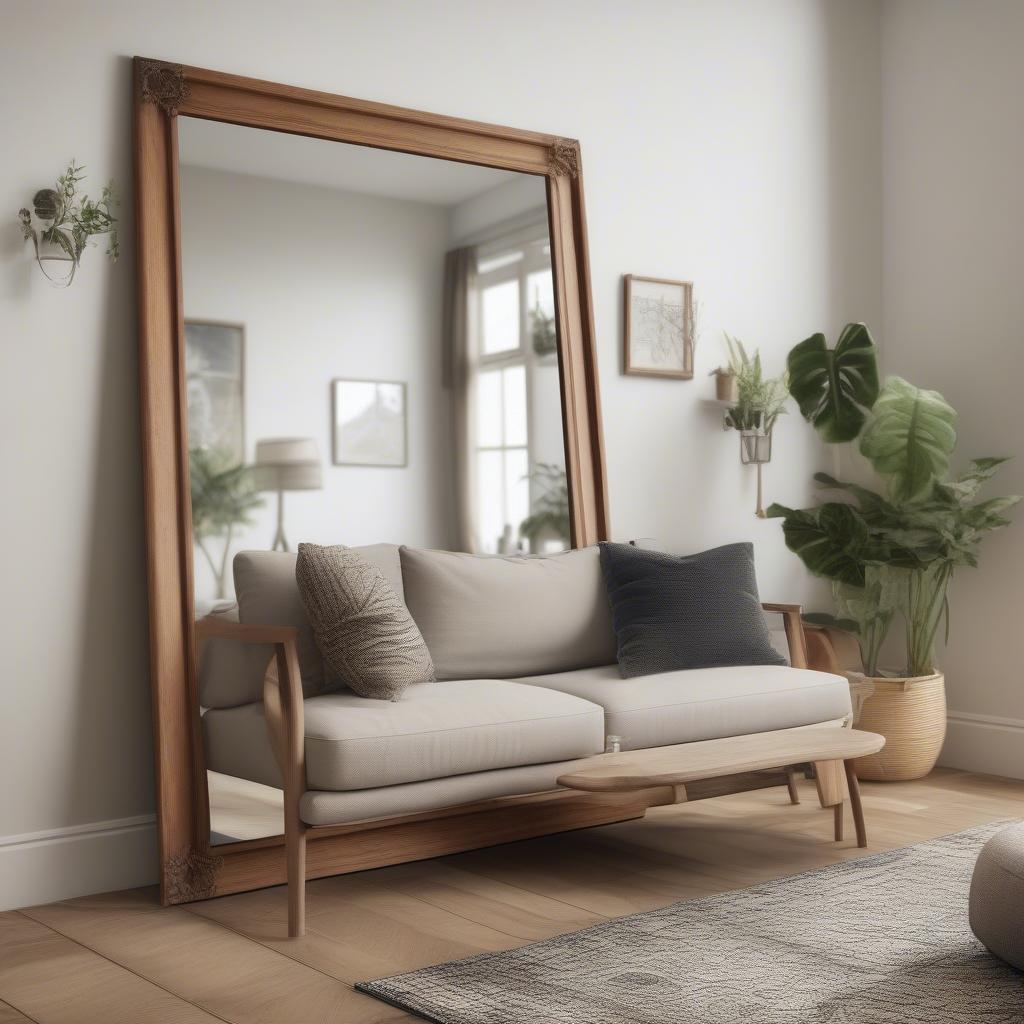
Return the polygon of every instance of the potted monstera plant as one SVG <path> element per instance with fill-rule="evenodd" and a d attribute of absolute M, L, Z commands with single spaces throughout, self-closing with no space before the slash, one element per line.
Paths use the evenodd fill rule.
<path fill-rule="evenodd" d="M 933 768 L 945 737 L 945 680 L 935 661 L 935 642 L 940 627 L 949 632 L 948 589 L 957 569 L 978 564 L 978 548 L 986 534 L 1009 523 L 1005 513 L 1021 499 L 1017 496 L 978 499 L 979 492 L 1005 459 L 975 458 L 961 475 L 950 477 L 950 464 L 956 446 L 955 411 L 938 392 L 921 389 L 896 376 L 880 385 L 874 344 L 864 324 L 847 324 L 833 350 L 819 332 L 793 348 L 787 359 L 789 389 L 801 412 L 828 444 L 855 443 L 882 483 L 879 491 L 818 472 L 815 477 L 825 498 L 810 509 L 792 509 L 774 503 L 767 516 L 781 518 L 786 543 L 812 573 L 831 581 L 836 614 L 812 615 L 808 619 L 852 632 L 858 638 L 864 671 L 874 684 L 874 693 L 865 701 L 858 726 L 884 735 L 888 743 L 880 753 L 856 763 L 859 777 L 880 780 L 902 780 L 922 777 Z M 905 658 L 894 672 L 883 672 L 879 664 L 883 640 L 900 618 L 905 628 Z"/>

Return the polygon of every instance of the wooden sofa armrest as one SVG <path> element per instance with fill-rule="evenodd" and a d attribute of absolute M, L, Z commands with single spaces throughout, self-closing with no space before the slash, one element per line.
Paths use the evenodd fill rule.
<path fill-rule="evenodd" d="M 196 623 L 196 640 L 213 637 L 231 639 L 250 644 L 268 644 L 274 646 L 274 655 L 265 672 L 263 692 L 264 711 L 270 740 L 282 775 L 285 842 L 287 867 L 289 936 L 304 935 L 305 896 L 306 827 L 300 816 L 300 800 L 306 789 L 303 694 L 296 646 L 297 628 L 243 624 L 215 616 L 208 616 Z"/>
<path fill-rule="evenodd" d="M 802 619 L 802 606 L 798 604 L 770 603 L 762 603 L 763 611 L 782 614 L 790 655 L 790 664 L 797 668 L 808 668 L 807 648 Z"/>
<path fill-rule="evenodd" d="M 273 646 L 274 651 L 264 676 L 263 701 L 270 740 L 282 775 L 286 806 L 297 801 L 306 788 L 304 756 L 304 713 L 303 696 L 296 644 L 297 631 L 296 627 L 243 624 L 217 616 L 207 616 L 196 623 L 196 639 L 219 638 L 248 644 Z"/>

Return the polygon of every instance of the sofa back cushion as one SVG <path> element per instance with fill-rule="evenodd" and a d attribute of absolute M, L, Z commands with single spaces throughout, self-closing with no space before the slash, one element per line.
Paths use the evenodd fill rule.
<path fill-rule="evenodd" d="M 237 618 L 242 624 L 297 626 L 297 651 L 305 694 L 309 696 L 338 687 L 339 681 L 328 677 L 300 596 L 295 576 L 297 555 L 293 552 L 245 551 L 237 553 L 232 564 L 238 605 Z M 205 707 L 230 707 L 262 700 L 263 676 L 274 649 L 269 645 L 245 645 L 229 640 L 208 640 L 200 653 L 199 664 L 200 703 Z M 397 545 L 377 544 L 351 549 L 380 568 L 399 596 L 404 593 Z"/>
<path fill-rule="evenodd" d="M 597 546 L 542 556 L 494 556 L 416 549 L 402 546 L 400 553 L 406 603 L 428 646 L 439 679 L 512 678 L 614 663 L 616 647 Z"/>

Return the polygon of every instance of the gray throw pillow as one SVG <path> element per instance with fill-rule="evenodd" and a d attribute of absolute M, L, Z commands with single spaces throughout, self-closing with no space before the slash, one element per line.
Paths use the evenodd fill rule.
<path fill-rule="evenodd" d="M 295 568 L 297 585 L 327 670 L 359 696 L 396 701 L 410 684 L 435 680 L 434 664 L 421 634 L 410 613 L 381 569 L 348 547 L 300 544 Z"/>
<path fill-rule="evenodd" d="M 786 660 L 774 649 L 757 590 L 752 544 L 735 543 L 690 556 L 675 556 L 626 544 L 601 543 L 601 560 L 617 641 L 617 660 L 625 678 L 677 670 L 742 665 L 784 665 Z"/>

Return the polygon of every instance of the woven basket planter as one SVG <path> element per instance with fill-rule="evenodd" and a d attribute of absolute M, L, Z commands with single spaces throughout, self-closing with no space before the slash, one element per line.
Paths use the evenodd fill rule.
<path fill-rule="evenodd" d="M 927 676 L 902 679 L 870 677 L 875 690 L 864 702 L 855 728 L 884 735 L 887 743 L 881 752 L 853 761 L 858 779 L 874 781 L 906 781 L 921 778 L 933 769 L 942 747 L 946 729 L 946 701 L 943 673 L 937 673 Z"/>

